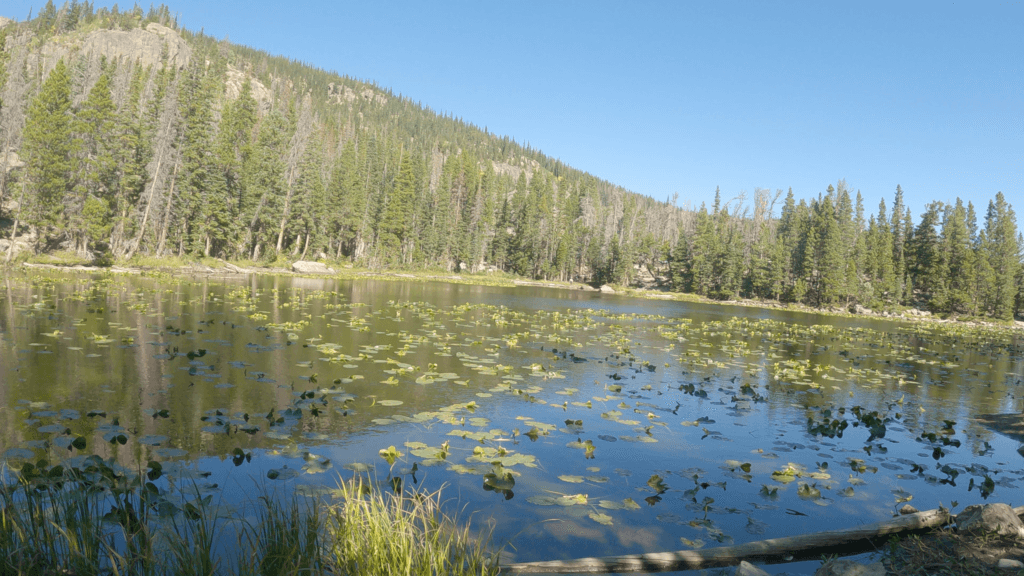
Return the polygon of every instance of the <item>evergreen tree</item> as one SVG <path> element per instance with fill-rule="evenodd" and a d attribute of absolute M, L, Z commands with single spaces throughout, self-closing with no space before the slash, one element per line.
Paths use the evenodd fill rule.
<path fill-rule="evenodd" d="M 962 202 L 958 197 L 955 205 L 947 209 L 943 229 L 944 261 L 939 271 L 947 274 L 948 281 L 942 295 L 944 299 L 936 299 L 936 304 L 941 305 L 941 309 L 947 312 L 957 314 L 970 312 L 973 307 L 972 303 L 974 299 L 972 293 L 976 281 L 974 277 L 976 266 L 974 260 L 974 252 L 971 247 L 966 220 L 967 214 Z"/>
<path fill-rule="evenodd" d="M 948 273 L 945 244 L 941 242 L 937 229 L 944 217 L 945 207 L 941 201 L 928 204 L 914 235 L 914 239 L 908 249 L 913 255 L 913 265 L 909 268 L 914 284 L 923 299 L 934 310 L 946 309 L 946 284 Z M 964 230 L 966 235 L 966 221 Z M 971 248 L 968 241 L 967 248 Z"/>
<path fill-rule="evenodd" d="M 998 319 L 1012 319 L 1015 308 L 1016 286 L 1016 277 L 1021 264 L 1016 223 L 1016 216 L 1011 206 L 1007 203 L 1003 194 L 998 192 L 994 201 L 990 201 L 986 217 L 985 228 L 986 243 L 983 248 L 985 257 L 991 270 L 991 277 L 988 307 L 992 316 Z"/>
<path fill-rule="evenodd" d="M 390 264 L 399 264 L 406 263 L 404 257 L 413 239 L 410 233 L 413 204 L 419 185 L 419 173 L 416 160 L 410 152 L 402 155 L 399 173 L 392 194 L 387 198 L 382 218 L 378 227 L 378 245 L 380 262 Z"/>
<path fill-rule="evenodd" d="M 112 99 L 110 87 L 112 70 L 108 69 L 101 74 L 77 114 L 74 129 L 79 143 L 76 147 L 81 156 L 78 171 L 80 175 L 68 209 L 70 232 L 78 253 L 88 253 L 90 243 L 104 242 L 108 240 L 111 227 L 111 202 L 120 187 L 119 181 L 116 131 L 117 123 L 117 111 Z"/>
<path fill-rule="evenodd" d="M 688 291 L 704 296 L 709 296 L 715 286 L 714 269 L 714 256 L 716 252 L 717 238 L 714 221 L 703 204 L 697 213 L 695 231 L 688 250 L 690 259 L 689 272 L 690 285 Z"/>
<path fill-rule="evenodd" d="M 839 223 L 833 200 L 833 188 L 829 186 L 830 192 L 817 203 L 815 213 L 815 225 L 818 242 L 816 264 L 819 281 L 815 291 L 817 306 L 831 306 L 846 298 L 846 266 L 847 260 L 844 248 L 844 235 Z"/>
<path fill-rule="evenodd" d="M 873 289 L 874 298 L 873 307 L 896 303 L 895 296 L 896 291 L 893 255 L 893 240 L 889 221 L 886 215 L 886 206 L 883 198 L 879 206 L 879 212 L 877 218 L 873 220 L 869 229 L 871 240 L 869 248 L 871 250 Z"/>
<path fill-rule="evenodd" d="M 898 305 L 902 303 L 905 295 L 906 263 L 905 247 L 906 241 L 905 226 L 903 217 L 905 208 L 903 201 L 903 190 L 897 185 L 893 207 L 891 215 L 892 257 L 893 266 L 892 297 L 893 304 Z"/>
<path fill-rule="evenodd" d="M 70 77 L 66 66 L 62 58 L 47 77 L 39 93 L 32 101 L 27 111 L 22 146 L 27 182 L 31 196 L 26 199 L 30 207 L 29 222 L 39 230 L 38 243 L 45 243 L 56 229 L 63 228 L 63 203 L 66 193 L 73 188 L 73 155 L 77 146 L 71 129 L 73 124 Z"/>

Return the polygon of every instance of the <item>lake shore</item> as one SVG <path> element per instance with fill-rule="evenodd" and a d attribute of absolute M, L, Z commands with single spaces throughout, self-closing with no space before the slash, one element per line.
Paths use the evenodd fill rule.
<path fill-rule="evenodd" d="M 858 317 L 898 321 L 948 323 L 976 327 L 1009 328 L 1024 332 L 1024 321 L 1018 320 L 1002 322 L 970 317 L 942 317 L 914 308 L 904 308 L 898 311 L 876 311 L 857 305 L 851 310 L 838 307 L 816 308 L 800 304 L 754 299 L 717 300 L 693 294 L 676 292 L 655 288 L 608 286 L 595 287 L 587 283 L 550 280 L 534 280 L 503 273 L 486 272 L 478 273 L 448 273 L 417 270 L 409 271 L 401 270 L 389 271 L 358 268 L 348 264 L 335 269 L 323 264 L 323 272 L 301 272 L 291 268 L 247 262 L 234 263 L 222 259 L 208 258 L 198 261 L 186 261 L 176 258 L 149 258 L 140 263 L 131 262 L 105 267 L 59 260 L 55 258 L 52 263 L 44 260 L 31 262 L 11 263 L 11 267 L 122 274 L 159 274 L 197 276 L 233 276 L 250 274 L 325 277 L 344 279 L 373 279 L 397 281 L 430 281 L 475 285 L 507 287 L 522 286 L 600 292 L 640 298 L 782 310 L 828 316 L 853 318 Z"/>

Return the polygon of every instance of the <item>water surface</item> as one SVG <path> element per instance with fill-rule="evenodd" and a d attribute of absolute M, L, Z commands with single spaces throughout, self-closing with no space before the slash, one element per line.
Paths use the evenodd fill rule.
<path fill-rule="evenodd" d="M 717 546 L 889 519 L 904 502 L 923 509 L 996 500 L 1017 504 L 1024 466 L 1017 444 L 971 421 L 978 414 L 1024 410 L 1024 342 L 1011 330 L 845 318 L 764 309 L 636 299 L 600 293 L 526 287 L 502 288 L 440 283 L 264 277 L 191 279 L 15 273 L 0 285 L 0 451 L 11 466 L 44 457 L 54 462 L 83 455 L 69 444 L 79 434 L 89 440 L 86 450 L 138 471 L 154 460 L 166 464 L 162 490 L 187 484 L 236 511 L 258 488 L 313 496 L 358 473 L 432 490 L 443 487 L 451 507 L 472 514 L 475 523 L 494 525 L 496 541 L 513 543 L 509 558 L 526 561 Z M 398 455 L 392 466 L 379 452 L 393 446 Z"/>

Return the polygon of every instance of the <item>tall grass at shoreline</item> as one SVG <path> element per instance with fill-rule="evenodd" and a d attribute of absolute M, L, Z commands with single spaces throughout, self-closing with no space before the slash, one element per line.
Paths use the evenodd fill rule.
<path fill-rule="evenodd" d="M 331 499 L 276 498 L 264 490 L 254 501 L 242 503 L 255 509 L 255 514 L 246 520 L 221 516 L 209 497 L 168 494 L 141 477 L 120 477 L 110 474 L 111 467 L 88 470 L 30 467 L 28 475 L 3 471 L 9 481 L 0 483 L 0 575 L 41 575 L 64 574 L 76 576 L 136 575 L 171 576 L 230 574 L 241 576 L 306 575 L 497 575 L 497 555 L 488 549 L 489 535 L 478 539 L 468 523 L 443 512 L 440 492 L 390 492 L 388 484 L 377 485 L 364 477 L 341 483 Z"/>

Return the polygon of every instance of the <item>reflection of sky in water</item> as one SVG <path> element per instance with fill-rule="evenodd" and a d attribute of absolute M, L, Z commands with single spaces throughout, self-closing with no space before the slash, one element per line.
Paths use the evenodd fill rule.
<path fill-rule="evenodd" d="M 1017 443 L 969 422 L 978 413 L 1020 411 L 1024 406 L 1020 341 L 937 331 L 937 327 L 732 306 L 694 304 L 533 287 L 501 288 L 427 282 L 351 281 L 268 277 L 176 283 L 143 278 L 117 278 L 91 293 L 84 282 L 43 284 L 32 289 L 14 279 L 0 303 L 0 425 L 5 448 L 35 447 L 51 436 L 37 430 L 58 418 L 23 402 L 48 402 L 52 408 L 104 409 L 134 436 L 130 445 L 118 449 L 98 440 L 101 417 L 62 421 L 104 457 L 116 454 L 127 466 L 159 456 L 158 448 L 137 445 L 134 438 L 165 434 L 171 447 L 189 449 L 224 502 L 232 503 L 258 486 L 285 489 L 308 482 L 333 487 L 350 463 L 372 464 L 381 480 L 390 472 L 377 450 L 393 445 L 406 454 L 394 473 L 419 465 L 415 481 L 429 491 L 444 486 L 452 510 L 463 507 L 480 524 L 493 521 L 497 541 L 511 540 L 520 560 L 681 549 L 684 539 L 715 546 L 888 519 L 902 498 L 921 509 L 983 501 L 968 485 L 991 476 L 997 483 L 994 500 L 1016 492 L 1023 481 Z M 515 465 L 514 498 L 482 489 L 485 462 L 466 463 L 477 446 L 536 456 L 537 468 Z M 483 467 L 475 473 L 458 474 L 412 457 L 406 441 L 436 446 L 450 442 L 448 462 Z M 454 424 L 437 421 L 375 424 L 373 419 L 407 418 L 471 400 L 478 408 L 453 410 Z M 850 422 L 841 439 L 808 435 L 808 418 L 820 425 L 827 411 Z M 888 418 L 885 437 L 870 441 L 867 426 L 855 426 L 854 405 Z M 296 470 L 327 459 L 332 469 L 283 481 L 267 479 L 267 470 Z M 529 497 L 587 494 L 587 506 L 538 506 Z M 922 433 L 940 433 L 944 419 L 953 420 L 958 448 L 921 440 Z M 423 385 L 412 382 L 430 364 L 458 376 Z M 790 462 L 806 474 L 787 485 L 771 479 Z M 272 428 L 266 414 L 297 406 L 304 412 Z M 253 461 L 234 467 L 229 455 L 237 447 L 253 454 Z M 501 430 L 482 442 L 450 434 L 453 430 L 474 433 Z M 332 342 L 350 359 L 328 362 L 333 353 L 315 347 Z M 530 422 L 555 428 L 530 440 Z M 628 497 L 642 506 L 639 510 L 610 509 Z M 647 481 L 656 473 L 668 488 L 658 495 Z M 592 441 L 593 459 L 571 443 Z M 612 527 L 593 520 L 600 513 L 612 517 Z M 655 315 L 663 318 L 613 318 L 621 314 Z M 960 473 L 952 486 L 943 465 Z M 254 436 L 240 431 L 250 424 L 261 428 Z M 488 375 L 475 368 L 510 367 Z M 504 339 L 515 335 L 519 345 L 509 348 Z M 498 327 L 495 313 L 510 323 Z"/>

